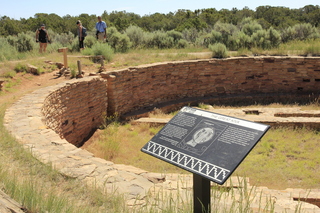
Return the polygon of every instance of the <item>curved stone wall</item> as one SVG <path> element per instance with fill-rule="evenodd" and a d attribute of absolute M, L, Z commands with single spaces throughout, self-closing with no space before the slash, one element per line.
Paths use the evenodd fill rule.
<path fill-rule="evenodd" d="M 74 80 L 62 85 L 58 88 L 50 93 L 45 99 L 43 104 L 42 111 L 45 118 L 45 124 L 53 130 L 63 138 L 65 138 L 69 142 L 77 146 L 81 146 L 86 139 L 102 124 L 103 119 L 103 115 L 105 115 L 107 110 L 107 90 L 106 81 L 97 77 L 92 77 L 88 79 Z"/>
<path fill-rule="evenodd" d="M 259 102 L 259 98 L 266 99 L 272 98 L 280 101 L 288 97 L 294 100 L 305 95 L 318 97 L 320 89 L 320 58 L 316 57 L 248 57 L 246 58 L 212 59 L 162 63 L 141 66 L 115 71 L 101 73 L 102 78 L 94 77 L 71 81 L 51 92 L 46 98 L 43 104 L 42 111 L 45 118 L 45 124 L 69 142 L 79 147 L 101 124 L 104 115 L 109 116 L 115 114 L 126 117 L 130 116 L 130 112 L 138 114 L 145 109 L 151 110 L 155 107 L 172 110 L 172 106 L 178 107 L 202 101 L 220 104 L 219 100 L 230 101 L 241 101 L 246 102 L 250 98 L 254 101 Z"/>
<path fill-rule="evenodd" d="M 242 58 L 214 59 L 161 63 L 142 66 L 115 71 L 102 73 L 101 76 L 108 80 L 108 115 L 115 113 L 122 115 L 138 110 L 146 108 L 152 108 L 158 105 L 164 105 L 174 102 L 183 102 L 188 103 L 192 100 L 199 101 L 208 100 L 214 98 L 229 98 L 233 99 L 236 97 L 242 99 L 247 96 L 259 96 L 265 98 L 268 93 L 270 97 L 277 96 L 280 100 L 288 95 L 317 94 L 320 88 L 320 59 L 317 57 L 247 57 Z"/>
<path fill-rule="evenodd" d="M 192 176 L 188 175 L 183 178 L 179 175 L 166 174 L 165 178 L 162 174 L 153 174 L 130 166 L 120 165 L 95 157 L 90 153 L 71 144 L 79 145 L 89 133 L 100 125 L 101 117 L 107 109 L 111 113 L 117 112 L 121 114 L 147 107 L 152 107 L 156 105 L 182 99 L 192 97 L 220 96 L 258 94 L 277 92 L 285 92 L 294 94 L 309 93 L 316 93 L 319 89 L 320 80 L 319 58 L 245 58 L 246 63 L 238 59 L 214 60 L 207 60 L 158 64 L 105 73 L 101 75 L 108 79 L 108 86 L 104 80 L 97 77 L 91 77 L 73 80 L 57 85 L 40 89 L 23 97 L 8 109 L 5 114 L 4 123 L 9 132 L 13 135 L 38 159 L 44 163 L 48 163 L 64 175 L 75 178 L 90 186 L 101 188 L 103 192 L 118 193 L 126 193 L 127 205 L 146 205 L 142 199 L 150 200 L 150 194 L 157 195 L 161 192 L 169 193 L 176 192 L 187 195 L 189 193 L 180 191 L 192 188 Z M 318 190 L 287 189 L 280 192 L 260 187 L 262 191 L 277 198 L 276 207 L 281 208 L 289 203 L 293 210 L 298 205 L 291 197 L 319 197 Z M 304 204 L 300 208 L 308 211 L 314 211 L 315 207 Z M 43 124 L 44 120 L 47 126 Z"/>

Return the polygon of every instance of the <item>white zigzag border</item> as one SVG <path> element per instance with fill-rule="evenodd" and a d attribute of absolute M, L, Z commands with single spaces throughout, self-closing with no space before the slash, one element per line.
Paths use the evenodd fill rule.
<path fill-rule="evenodd" d="M 192 172 L 195 172 L 201 174 L 206 177 L 215 181 L 222 183 L 225 178 L 229 175 L 230 171 L 230 170 L 225 169 L 215 165 L 209 163 L 202 160 L 183 153 L 177 151 L 159 144 L 149 141 L 145 150 L 144 148 L 144 152 L 145 151 L 167 161 L 181 166 L 184 168 L 186 168 Z"/>

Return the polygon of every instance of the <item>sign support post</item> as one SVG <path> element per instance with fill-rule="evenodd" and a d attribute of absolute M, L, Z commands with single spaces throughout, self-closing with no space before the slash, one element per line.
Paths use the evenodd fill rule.
<path fill-rule="evenodd" d="M 211 197 L 210 180 L 206 179 L 199 175 L 194 173 L 193 176 L 193 196 L 194 202 L 193 200 L 194 208 L 194 213 L 210 213 L 211 199 Z"/>

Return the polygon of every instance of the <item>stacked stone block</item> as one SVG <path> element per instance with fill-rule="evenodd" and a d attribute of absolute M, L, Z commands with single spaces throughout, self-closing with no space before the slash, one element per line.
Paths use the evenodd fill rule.
<path fill-rule="evenodd" d="M 108 80 L 108 91 L 109 103 L 108 114 L 124 114 L 132 111 L 141 109 L 176 100 L 181 100 L 185 98 L 222 97 L 226 97 L 234 95 L 246 96 L 250 95 L 277 94 L 284 93 L 282 94 L 318 93 L 320 86 L 320 59 L 316 57 L 246 57 L 244 58 L 215 59 L 175 62 L 154 64 L 146 66 L 141 66 L 115 71 L 101 73 L 102 77 Z"/>
<path fill-rule="evenodd" d="M 66 139 L 69 142 L 79 147 L 103 122 L 104 116 L 106 116 L 107 104 L 107 92 L 106 81 L 100 78 L 95 77 L 88 80 L 88 79 L 72 81 L 65 84 L 65 86 L 59 88 L 48 95 L 45 100 L 42 108 L 42 112 L 45 117 L 45 124 L 52 129 L 62 137 Z"/>

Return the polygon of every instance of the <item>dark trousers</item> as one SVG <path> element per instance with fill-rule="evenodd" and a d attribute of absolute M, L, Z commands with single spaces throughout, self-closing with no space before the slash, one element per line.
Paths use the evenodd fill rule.
<path fill-rule="evenodd" d="M 79 48 L 82 49 L 84 48 L 84 39 L 85 39 L 83 36 L 81 40 L 79 37 Z"/>

